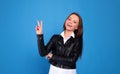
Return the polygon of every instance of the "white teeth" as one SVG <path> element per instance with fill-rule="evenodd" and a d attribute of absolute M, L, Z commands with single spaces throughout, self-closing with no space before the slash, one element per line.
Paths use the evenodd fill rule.
<path fill-rule="evenodd" d="M 71 25 L 67 24 L 67 26 L 72 27 Z"/>

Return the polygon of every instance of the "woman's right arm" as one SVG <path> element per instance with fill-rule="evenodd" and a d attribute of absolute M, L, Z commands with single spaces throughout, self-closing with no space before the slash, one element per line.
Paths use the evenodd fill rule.
<path fill-rule="evenodd" d="M 45 56 L 52 50 L 50 49 L 54 50 L 55 49 L 54 42 L 55 40 L 54 39 L 55 35 L 53 36 L 52 37 L 49 41 L 45 47 L 44 42 L 44 38 L 42 33 L 41 35 L 37 35 L 38 40 L 37 38 L 38 48 L 40 56 Z"/>
<path fill-rule="evenodd" d="M 44 39 L 42 29 L 42 22 L 39 22 L 38 20 L 38 26 L 36 26 L 36 30 L 37 38 L 38 48 L 40 56 L 46 56 L 51 50 L 51 49 L 55 48 L 54 47 L 53 43 L 54 45 L 53 40 L 54 35 L 47 44 L 45 47 L 44 43 Z"/>

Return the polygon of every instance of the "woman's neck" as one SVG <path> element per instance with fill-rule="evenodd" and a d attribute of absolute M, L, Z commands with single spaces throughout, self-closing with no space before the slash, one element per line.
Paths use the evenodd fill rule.
<path fill-rule="evenodd" d="M 70 31 L 66 30 L 64 32 L 64 37 L 66 38 L 70 36 L 73 32 L 74 31 Z"/>

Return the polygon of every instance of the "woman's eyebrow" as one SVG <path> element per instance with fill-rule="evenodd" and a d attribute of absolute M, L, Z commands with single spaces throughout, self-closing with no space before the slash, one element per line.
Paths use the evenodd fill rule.
<path fill-rule="evenodd" d="M 70 18 L 72 17 L 67 17 Z"/>

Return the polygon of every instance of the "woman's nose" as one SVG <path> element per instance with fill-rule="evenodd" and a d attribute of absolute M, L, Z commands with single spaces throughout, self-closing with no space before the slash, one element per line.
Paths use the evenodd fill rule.
<path fill-rule="evenodd" d="M 72 24 L 72 21 L 69 21 L 69 24 Z"/>

